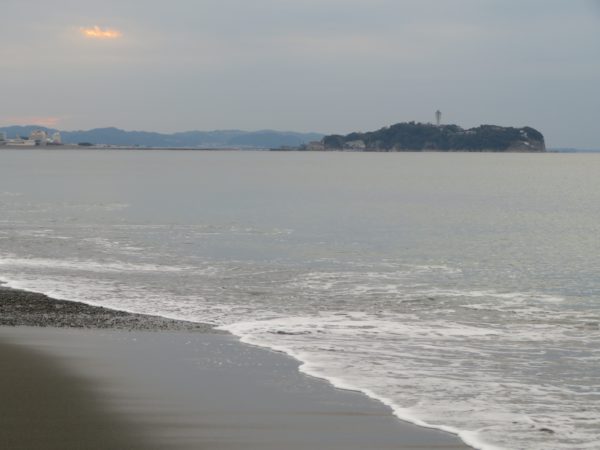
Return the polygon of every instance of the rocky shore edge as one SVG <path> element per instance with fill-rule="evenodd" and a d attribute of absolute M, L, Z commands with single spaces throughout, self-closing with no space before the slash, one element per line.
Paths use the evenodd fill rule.
<path fill-rule="evenodd" d="M 0 286 L 0 326 L 21 326 L 67 328 L 100 329 L 126 330 L 133 331 L 168 331 L 217 332 L 212 325 L 164 318 L 159 316 L 136 314 L 76 302 L 53 299 L 43 294 Z"/>

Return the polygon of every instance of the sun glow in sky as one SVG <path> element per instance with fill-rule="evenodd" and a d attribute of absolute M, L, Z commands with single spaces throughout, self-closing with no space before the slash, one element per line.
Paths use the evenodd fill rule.
<path fill-rule="evenodd" d="M 61 117 L 45 116 L 0 116 L 0 126 L 21 125 L 25 126 L 33 123 L 38 124 L 41 126 L 50 127 L 50 128 L 58 126 L 61 120 Z"/>
<path fill-rule="evenodd" d="M 122 33 L 118 30 L 107 28 L 104 29 L 98 26 L 94 26 L 92 27 L 84 27 L 80 28 L 80 32 L 87 38 L 100 39 L 117 39 L 122 37 Z"/>

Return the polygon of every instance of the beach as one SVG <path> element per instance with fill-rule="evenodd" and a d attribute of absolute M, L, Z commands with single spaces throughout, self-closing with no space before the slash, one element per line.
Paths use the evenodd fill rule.
<path fill-rule="evenodd" d="M 234 336 L 214 330 L 211 326 L 127 313 L 75 303 L 57 301 L 42 295 L 3 288 L 0 292 L 1 318 L 0 341 L 2 384 L 0 447 L 14 449 L 247 449 L 297 450 L 378 449 L 467 449 L 465 445 L 452 435 L 422 428 L 397 420 L 388 408 L 360 393 L 338 390 L 326 382 L 300 374 L 298 362 L 281 354 L 240 343 Z"/>
<path fill-rule="evenodd" d="M 274 395 L 275 380 L 261 391 L 260 379 L 324 380 L 316 383 L 342 395 L 374 402 L 378 423 L 387 422 L 386 431 L 370 431 L 374 421 L 361 417 L 352 425 L 370 444 L 359 441 L 353 448 L 390 448 L 413 445 L 399 421 L 451 433 L 471 447 L 485 449 L 569 450 L 597 445 L 600 410 L 597 394 L 598 312 L 599 223 L 600 179 L 589 171 L 598 166 L 597 155 L 281 152 L 222 152 L 5 150 L 0 171 L 0 278 L 10 290 L 0 302 L 0 325 L 35 328 L 10 339 L 48 357 L 66 373 L 80 377 L 119 421 L 145 430 L 138 435 L 192 435 L 190 442 L 232 442 L 231 423 L 259 413 L 235 416 L 231 406 L 218 424 L 213 406 L 200 413 L 195 408 L 207 406 L 197 392 L 232 392 L 231 386 L 244 386 L 235 398 L 257 391 L 249 405 L 261 405 L 276 397 L 286 415 L 264 416 L 264 423 L 247 425 L 243 440 L 264 448 L 294 448 L 294 442 L 313 448 L 332 448 L 351 431 L 326 438 L 307 426 L 296 441 L 286 432 L 287 445 L 266 444 L 248 431 L 262 427 L 272 437 L 272 424 L 286 416 L 297 429 L 300 417 L 319 417 L 291 408 L 311 397 L 303 387 L 295 398 Z M 163 404 L 153 395 L 173 391 L 173 384 L 193 406 L 186 410 L 179 400 L 152 416 L 180 425 L 169 431 L 149 420 L 146 407 L 121 408 L 120 398 L 145 399 L 147 405 Z M 251 378 L 251 363 L 236 367 L 245 351 L 264 369 L 288 363 L 280 373 Z M 237 373 L 241 377 L 219 386 L 205 385 L 208 360 L 220 362 L 219 382 Z M 157 387 L 138 393 L 140 386 L 160 373 L 167 377 Z M 419 445 L 434 449 L 436 444 L 414 427 Z M 207 425 L 224 433 L 214 439 L 200 432 Z M 190 347 L 218 353 L 177 353 Z M 219 407 L 226 396 L 220 395 L 210 401 Z M 370 408 L 361 400 L 351 410 Z M 188 411 L 174 419 L 170 411 Z M 44 293 L 47 297 L 32 296 L 24 291 Z"/>

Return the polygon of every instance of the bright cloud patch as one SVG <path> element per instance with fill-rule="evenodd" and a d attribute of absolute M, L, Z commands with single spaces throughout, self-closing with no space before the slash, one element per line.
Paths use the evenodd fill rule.
<path fill-rule="evenodd" d="M 117 39 L 122 37 L 122 33 L 118 30 L 107 28 L 104 29 L 98 26 L 92 27 L 84 27 L 80 28 L 80 32 L 87 38 L 100 39 Z"/>

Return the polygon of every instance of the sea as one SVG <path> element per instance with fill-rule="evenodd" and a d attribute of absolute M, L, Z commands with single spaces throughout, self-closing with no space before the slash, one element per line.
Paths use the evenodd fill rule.
<path fill-rule="evenodd" d="M 327 380 L 341 388 L 360 391 L 390 406 L 399 419 L 457 434 L 470 446 L 486 450 L 600 449 L 600 154 L 394 153 L 112 150 L 40 150 L 0 150 L 0 280 L 9 286 L 45 293 L 54 297 L 129 311 L 214 324 L 248 343 L 284 352 L 301 361 L 301 371 Z"/>

